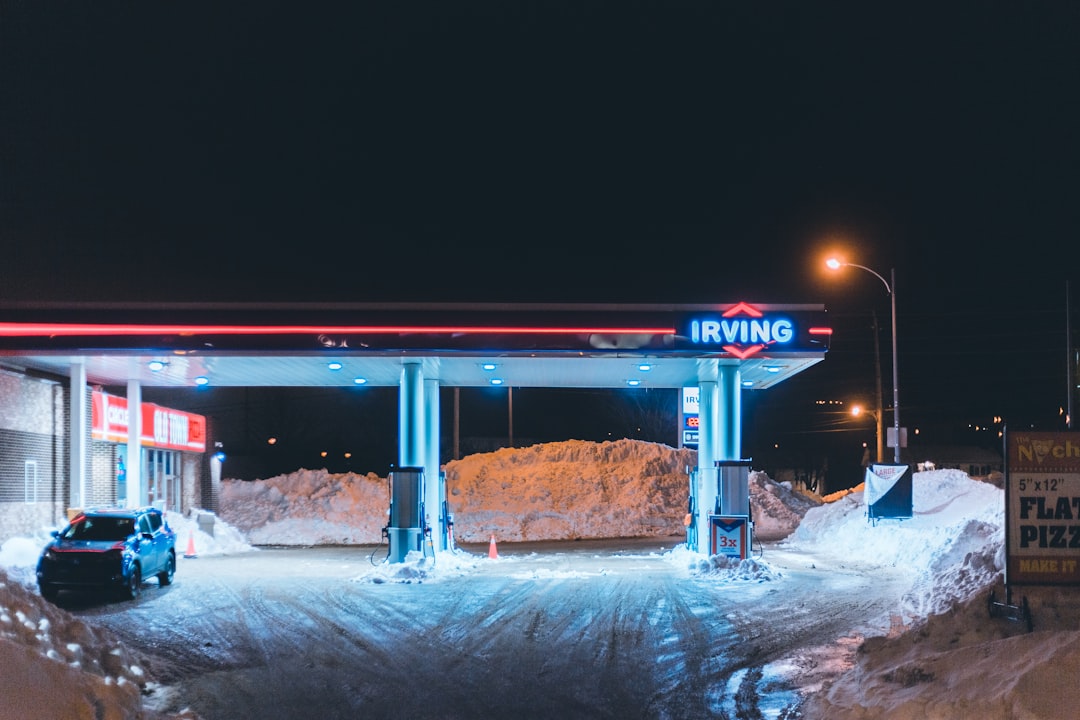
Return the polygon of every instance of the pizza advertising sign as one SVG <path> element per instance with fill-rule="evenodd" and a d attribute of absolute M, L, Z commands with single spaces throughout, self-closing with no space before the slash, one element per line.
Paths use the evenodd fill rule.
<path fill-rule="evenodd" d="M 1080 432 L 1027 432 L 1006 433 L 1006 523 L 1006 584 L 1080 585 Z"/>

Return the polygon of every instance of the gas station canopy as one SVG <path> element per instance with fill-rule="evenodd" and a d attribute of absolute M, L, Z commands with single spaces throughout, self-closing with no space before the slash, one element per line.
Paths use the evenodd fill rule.
<path fill-rule="evenodd" d="M 740 460 L 741 436 L 740 390 L 766 390 L 824 359 L 831 333 L 820 306 L 736 303 L 715 305 L 395 304 L 312 305 L 144 305 L 0 307 L 0 365 L 15 371 L 47 373 L 70 378 L 73 424 L 85 422 L 85 409 L 78 406 L 85 385 L 127 386 L 127 402 L 141 405 L 142 387 L 393 386 L 399 389 L 398 467 L 408 473 L 393 475 L 392 525 L 386 528 L 393 562 L 401 562 L 409 551 L 423 551 L 423 537 L 434 530 L 440 551 L 449 547 L 452 523 L 445 501 L 445 482 L 440 469 L 439 388 L 474 386 L 612 388 L 696 388 L 699 393 L 697 470 L 691 476 L 688 546 L 702 551 L 704 534 L 715 531 L 711 510 L 749 519 L 745 464 L 733 482 L 720 477 L 725 464 Z M 145 502 L 147 495 L 135 471 L 127 477 L 133 500 Z M 128 426 L 129 453 L 137 454 L 141 435 L 137 422 Z M 83 487 L 83 478 L 73 476 L 70 487 Z M 76 460 L 71 466 L 80 473 L 84 465 Z M 84 437 L 78 426 L 71 437 Z"/>
<path fill-rule="evenodd" d="M 719 365 L 737 365 L 744 390 L 765 390 L 823 360 L 831 336 L 823 306 L 736 303 L 706 305 L 409 303 L 320 304 L 303 303 L 0 305 L 0 365 L 67 376 L 74 364 L 84 365 L 88 383 L 110 387 L 135 381 L 147 387 L 246 386 L 398 386 L 403 364 L 420 362 L 425 375 L 445 386 L 476 387 L 502 384 L 510 387 L 645 388 L 680 388 L 715 379 Z"/>

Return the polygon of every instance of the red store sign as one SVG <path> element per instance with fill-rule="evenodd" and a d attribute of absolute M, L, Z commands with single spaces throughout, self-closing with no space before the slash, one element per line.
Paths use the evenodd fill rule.
<path fill-rule="evenodd" d="M 155 447 L 193 452 L 206 452 L 206 421 L 204 416 L 166 408 L 150 403 L 141 403 L 141 422 L 140 445 L 148 447 Z M 92 439 L 121 443 L 127 442 L 129 419 L 128 401 L 125 397 L 112 396 L 99 391 L 92 391 Z"/>

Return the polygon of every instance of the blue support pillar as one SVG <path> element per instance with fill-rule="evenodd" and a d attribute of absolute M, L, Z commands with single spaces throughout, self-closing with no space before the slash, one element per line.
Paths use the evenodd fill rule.
<path fill-rule="evenodd" d="M 440 388 L 438 379 L 424 379 L 424 431 L 426 455 L 424 465 L 425 483 L 424 500 L 425 508 L 424 512 L 426 526 L 430 528 L 432 547 L 435 551 L 445 549 L 445 537 L 446 529 L 441 519 L 441 509 L 443 495 L 440 465 Z"/>
<path fill-rule="evenodd" d="M 129 380 L 127 384 L 128 430 L 127 446 L 126 499 L 125 503 L 126 507 L 139 507 L 147 504 L 148 494 L 143 477 L 143 468 L 141 448 L 141 423 L 142 419 L 141 406 L 141 383 L 136 380 Z"/>
<path fill-rule="evenodd" d="M 747 516 L 749 536 L 747 550 L 752 543 L 753 524 L 750 514 L 748 476 L 749 462 L 741 457 L 741 394 L 742 390 L 740 365 L 720 365 L 718 370 L 719 400 L 719 413 L 721 417 L 720 452 L 717 462 L 718 489 L 720 514 L 727 516 Z"/>
<path fill-rule="evenodd" d="M 715 460 L 741 460 L 741 371 L 738 365 L 720 365 L 719 370 L 719 406 L 718 410 L 720 419 L 718 454 Z"/>
<path fill-rule="evenodd" d="M 718 492 L 718 478 L 715 463 L 718 458 L 719 444 L 719 399 L 717 381 L 699 381 L 699 418 L 697 486 L 694 493 L 696 505 L 693 519 L 696 528 L 697 552 L 708 553 L 708 515 L 713 512 Z"/>
<path fill-rule="evenodd" d="M 392 499 L 391 503 L 390 522 L 387 528 L 389 549 L 387 560 L 391 563 L 402 562 L 409 552 L 423 549 L 423 526 L 422 507 L 424 495 L 425 469 L 425 413 L 423 369 L 419 360 L 407 360 L 402 368 L 399 392 L 399 441 L 398 469 L 391 472 Z"/>
<path fill-rule="evenodd" d="M 696 530 L 697 552 L 707 554 L 709 550 L 710 527 L 708 518 L 723 502 L 718 461 L 741 460 L 741 372 L 738 364 L 724 365 L 703 365 L 699 372 L 699 407 L 698 464 L 694 487 L 690 490 L 696 501 L 692 520 Z"/>
<path fill-rule="evenodd" d="M 424 450 L 424 389 L 422 368 L 419 360 L 408 361 L 403 365 L 399 393 L 399 448 L 398 463 L 399 467 L 423 467 L 426 460 Z"/>

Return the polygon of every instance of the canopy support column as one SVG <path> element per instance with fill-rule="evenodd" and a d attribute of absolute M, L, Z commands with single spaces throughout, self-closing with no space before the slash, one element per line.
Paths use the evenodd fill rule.
<path fill-rule="evenodd" d="M 126 507 L 140 507 L 148 503 L 147 489 L 144 485 L 142 474 L 143 465 L 142 461 L 141 444 L 142 425 L 141 398 L 141 383 L 137 380 L 128 380 L 127 388 L 128 428 L 127 451 L 126 486 Z"/>
<path fill-rule="evenodd" d="M 85 507 L 87 493 L 86 485 L 87 479 L 87 439 L 89 427 L 85 363 L 81 359 L 73 362 L 70 369 L 70 463 L 69 486 L 69 506 L 75 508 Z"/>
<path fill-rule="evenodd" d="M 437 551 L 446 549 L 445 539 L 447 529 L 442 515 L 443 491 L 443 480 L 440 470 L 440 385 L 438 379 L 424 379 L 424 419 L 426 455 L 424 465 L 425 486 L 424 495 L 426 527 L 430 528 L 432 547 Z"/>

